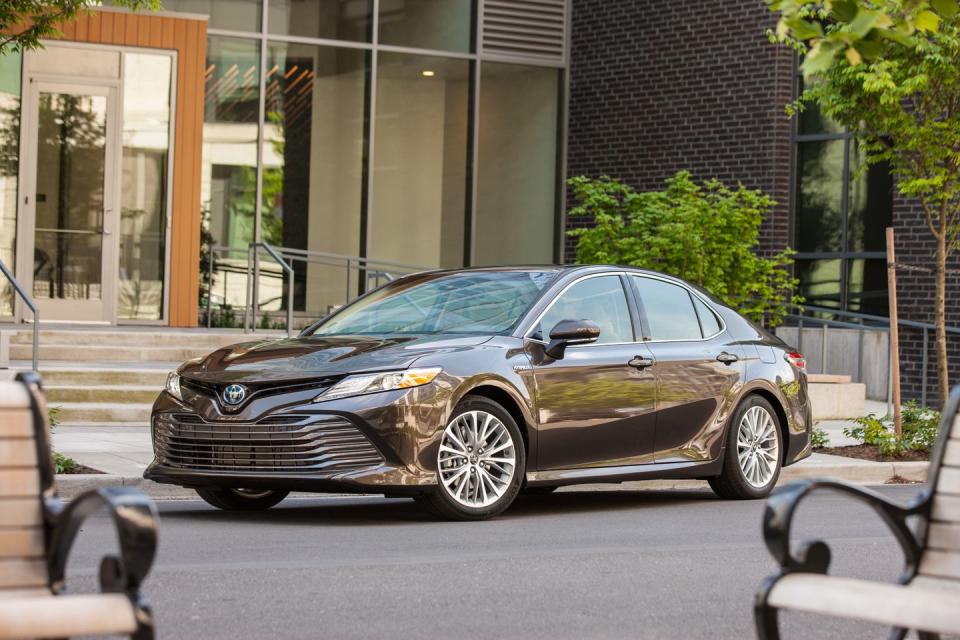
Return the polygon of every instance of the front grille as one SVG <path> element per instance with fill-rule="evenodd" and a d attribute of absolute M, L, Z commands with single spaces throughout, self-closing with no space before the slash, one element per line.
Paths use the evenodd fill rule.
<path fill-rule="evenodd" d="M 155 420 L 154 425 L 154 447 L 159 462 L 168 466 L 185 469 L 219 471 L 292 472 L 338 472 L 355 470 L 382 464 L 383 457 L 370 440 L 349 421 L 328 416 L 294 415 L 271 416 L 255 422 L 209 422 L 195 414 L 175 414 Z"/>
<path fill-rule="evenodd" d="M 245 401 L 239 406 L 243 406 L 255 398 L 273 395 L 295 393 L 303 391 L 311 391 L 318 395 L 345 376 L 328 376 L 328 377 L 304 381 L 246 382 L 242 383 L 248 388 L 248 394 Z M 181 378 L 181 385 L 193 392 L 216 398 L 219 404 L 223 391 L 230 383 L 214 383 L 186 378 Z"/>

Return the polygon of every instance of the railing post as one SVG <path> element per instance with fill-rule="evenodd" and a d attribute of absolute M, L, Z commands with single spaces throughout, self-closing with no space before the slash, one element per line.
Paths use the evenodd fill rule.
<path fill-rule="evenodd" d="M 252 259 L 253 245 L 252 243 L 248 246 L 247 253 L 247 267 L 246 298 L 244 310 L 243 325 L 243 329 L 244 333 L 249 333 L 248 324 L 248 315 L 250 312 L 252 301 L 252 290 L 253 280 Z"/>
<path fill-rule="evenodd" d="M 858 351 L 857 374 L 857 383 L 863 383 L 863 346 L 864 330 L 859 328 L 858 333 Z"/>
<path fill-rule="evenodd" d="M 803 351 L 803 319 L 802 317 L 798 319 L 798 328 L 797 349 L 802 355 Z"/>
<path fill-rule="evenodd" d="M 32 338 L 32 368 L 35 373 L 39 373 L 38 361 L 39 357 L 39 311 L 33 299 L 27 294 L 13 275 L 2 261 L 0 261 L 0 271 L 10 283 L 14 293 L 18 295 L 31 312 L 33 317 Z"/>
<path fill-rule="evenodd" d="M 825 321 L 822 327 L 821 361 L 821 374 L 827 374 L 827 367 L 826 363 L 827 353 L 828 326 Z"/>
<path fill-rule="evenodd" d="M 929 332 L 927 327 L 923 327 L 922 363 L 921 374 L 922 379 L 921 402 L 922 406 L 926 407 L 927 400 L 928 364 Z"/>
<path fill-rule="evenodd" d="M 351 283 L 351 277 L 352 261 L 348 258 L 346 261 L 346 286 L 345 303 L 349 303 L 351 299 L 351 291 L 350 287 Z"/>
<path fill-rule="evenodd" d="M 253 243 L 253 282 L 252 293 L 253 299 L 251 309 L 251 331 L 256 333 L 257 313 L 259 306 L 259 282 L 260 278 L 259 259 L 260 243 Z"/>
<path fill-rule="evenodd" d="M 294 270 L 291 265 L 287 264 L 285 266 L 287 270 L 288 280 L 287 305 L 287 336 L 288 338 L 293 336 L 293 326 L 292 328 L 293 318 L 294 290 Z"/>
<path fill-rule="evenodd" d="M 214 249 L 211 244 L 209 251 L 207 287 L 206 316 L 206 324 L 207 328 L 211 328 L 211 304 L 213 285 L 212 277 L 214 264 Z"/>

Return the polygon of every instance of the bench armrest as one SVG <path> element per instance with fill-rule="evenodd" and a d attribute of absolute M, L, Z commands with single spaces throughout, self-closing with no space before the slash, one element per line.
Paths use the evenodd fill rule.
<path fill-rule="evenodd" d="M 106 507 L 110 514 L 116 527 L 121 556 L 108 555 L 102 559 L 100 569 L 101 591 L 125 593 L 133 599 L 137 599 L 139 588 L 151 567 L 156 553 L 157 535 L 157 513 L 153 502 L 139 490 L 128 488 L 112 487 L 98 489 L 84 493 L 62 508 L 52 501 L 47 504 L 56 511 L 49 513 L 52 526 L 48 556 L 49 571 L 51 587 L 55 594 L 63 589 L 66 563 L 75 538 L 84 520 L 100 508 Z"/>
<path fill-rule="evenodd" d="M 801 545 L 796 556 L 790 552 L 790 534 L 795 511 L 804 498 L 814 492 L 823 489 L 835 490 L 864 503 L 872 508 L 888 526 L 900 545 L 905 557 L 905 577 L 910 577 L 915 573 L 921 552 L 920 544 L 906 522 L 907 517 L 923 513 L 930 496 L 924 491 L 913 504 L 903 507 L 891 502 L 879 493 L 843 481 L 826 479 L 804 479 L 786 485 L 774 491 L 768 499 L 763 520 L 763 530 L 766 546 L 784 573 L 795 571 L 826 573 L 830 562 L 830 551 L 828 546 L 821 540 L 806 541 Z"/>

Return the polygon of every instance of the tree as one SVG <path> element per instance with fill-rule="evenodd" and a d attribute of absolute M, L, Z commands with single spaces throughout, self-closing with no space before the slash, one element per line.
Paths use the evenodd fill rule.
<path fill-rule="evenodd" d="M 800 303 L 800 299 L 792 293 L 797 283 L 790 273 L 790 252 L 784 252 L 767 259 L 754 252 L 759 243 L 759 226 L 775 202 L 763 193 L 740 186 L 734 191 L 715 179 L 699 185 L 693 181 L 689 172 L 682 171 L 665 181 L 665 190 L 640 193 L 628 186 L 609 178 L 574 177 L 568 181 L 579 204 L 568 212 L 571 217 L 591 218 L 594 226 L 570 230 L 570 235 L 578 238 L 577 262 L 627 265 L 658 270 L 682 278 L 707 290 L 748 317 L 771 326 L 779 325 L 788 311 L 784 302 Z"/>
<path fill-rule="evenodd" d="M 782 12 L 775 39 L 791 46 L 804 56 L 805 91 L 787 110 L 791 115 L 813 103 L 827 116 L 851 130 L 865 145 L 868 164 L 887 162 L 901 193 L 920 202 L 929 232 L 935 240 L 935 310 L 937 365 L 941 406 L 945 405 L 949 389 L 945 308 L 947 259 L 958 245 L 960 230 L 960 13 L 956 0 L 767 0 L 771 9 Z"/>
<path fill-rule="evenodd" d="M 0 56 L 8 53 L 40 48 L 42 38 L 59 35 L 58 25 L 74 19 L 81 11 L 101 5 L 101 0 L 1 0 L 0 5 Z M 143 9 L 158 10 L 161 6 L 160 0 L 114 0 L 114 6 L 123 6 L 134 10 Z"/>

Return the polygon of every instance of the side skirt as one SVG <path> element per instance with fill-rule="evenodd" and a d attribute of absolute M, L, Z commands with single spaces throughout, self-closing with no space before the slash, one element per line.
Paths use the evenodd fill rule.
<path fill-rule="evenodd" d="M 556 486 L 595 483 L 617 483 L 626 481 L 650 479 L 701 479 L 720 474 L 722 467 L 722 456 L 716 460 L 704 462 L 677 462 L 590 468 L 567 469 L 527 472 L 527 486 Z"/>

